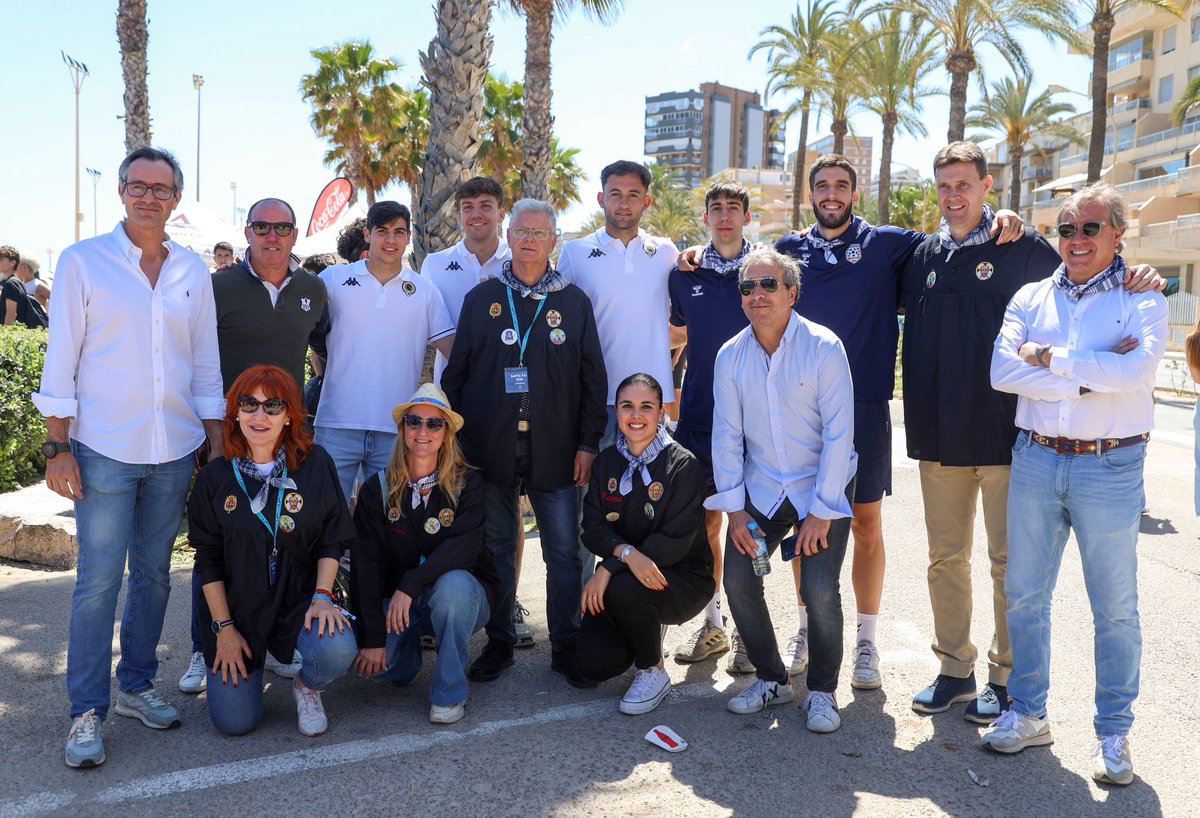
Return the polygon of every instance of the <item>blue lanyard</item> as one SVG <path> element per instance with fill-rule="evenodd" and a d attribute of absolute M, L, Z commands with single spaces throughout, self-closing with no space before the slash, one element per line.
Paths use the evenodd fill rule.
<path fill-rule="evenodd" d="M 537 319 L 548 298 L 548 293 L 547 296 L 540 300 L 530 325 L 521 339 L 519 349 L 519 365 L 523 366 L 525 350 L 534 324 L 536 324 Z M 520 330 L 511 288 L 506 287 L 507 294 L 514 330 L 520 338 Z"/>
<path fill-rule="evenodd" d="M 278 548 L 277 543 L 277 534 L 282 508 L 284 493 L 283 488 L 277 486 L 277 502 L 275 522 L 274 527 L 269 523 L 261 511 L 253 512 L 272 535 L 272 549 L 269 562 L 270 584 L 274 585 L 276 578 Z M 253 503 L 253 499 L 246 487 L 240 471 L 235 465 L 234 472 L 237 482 L 248 499 Z M 287 480 L 287 470 L 285 465 L 282 475 L 283 480 Z"/>

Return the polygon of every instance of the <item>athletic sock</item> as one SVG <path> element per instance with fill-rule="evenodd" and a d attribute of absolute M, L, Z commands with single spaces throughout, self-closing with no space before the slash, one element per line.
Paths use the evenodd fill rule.
<path fill-rule="evenodd" d="M 808 627 L 808 621 L 807 610 L 805 606 L 798 606 L 798 630 L 806 630 Z"/>
<path fill-rule="evenodd" d="M 857 613 L 857 641 L 868 641 L 875 645 L 876 639 L 876 626 L 879 615 L 869 615 L 861 613 Z"/>
<path fill-rule="evenodd" d="M 724 629 L 724 620 L 722 610 L 722 595 L 720 590 L 718 589 L 706 607 L 705 612 L 706 622 L 715 627 Z"/>

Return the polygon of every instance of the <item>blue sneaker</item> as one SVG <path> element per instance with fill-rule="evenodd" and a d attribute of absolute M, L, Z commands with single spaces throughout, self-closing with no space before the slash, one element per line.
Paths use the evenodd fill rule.
<path fill-rule="evenodd" d="M 1006 686 L 993 683 L 987 683 L 977 698 L 967 705 L 964 714 L 965 720 L 980 724 L 989 725 L 999 718 L 1003 711 L 1010 709 L 1010 705 Z"/>
<path fill-rule="evenodd" d="M 957 678 L 940 673 L 933 683 L 914 697 L 912 701 L 912 709 L 918 713 L 933 714 L 944 712 L 954 704 L 971 701 L 976 698 L 976 683 L 974 673 L 965 678 Z"/>
<path fill-rule="evenodd" d="M 74 768 L 86 768 L 100 766 L 105 760 L 105 755 L 102 734 L 102 720 L 94 714 L 96 710 L 92 709 L 76 717 L 73 721 L 65 751 L 65 761 L 68 766 Z"/>
<path fill-rule="evenodd" d="M 137 694 L 133 694 L 119 691 L 114 711 L 120 715 L 138 719 L 145 725 L 154 729 L 167 729 L 180 726 L 181 722 L 177 709 L 163 700 L 155 689 L 151 688 Z"/>

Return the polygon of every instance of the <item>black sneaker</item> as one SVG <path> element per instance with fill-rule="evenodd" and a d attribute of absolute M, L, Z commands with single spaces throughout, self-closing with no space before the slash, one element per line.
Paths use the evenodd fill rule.
<path fill-rule="evenodd" d="M 976 681 L 973 673 L 965 678 L 960 678 L 939 674 L 933 683 L 914 697 L 912 701 L 912 709 L 918 713 L 931 714 L 941 713 L 949 709 L 953 704 L 971 701 L 976 698 Z"/>
<path fill-rule="evenodd" d="M 597 682 L 582 675 L 579 671 L 575 657 L 576 642 L 568 641 L 552 650 L 551 670 L 565 676 L 569 684 L 575 687 L 583 689 L 593 688 L 597 686 Z"/>
<path fill-rule="evenodd" d="M 997 719 L 1003 711 L 1010 709 L 1010 703 L 1006 686 L 990 683 L 983 688 L 978 697 L 967 705 L 964 714 L 966 720 L 979 724 L 989 725 Z"/>
<path fill-rule="evenodd" d="M 481 654 L 471 665 L 468 672 L 468 679 L 475 681 L 492 681 L 498 678 L 504 669 L 513 665 L 513 647 L 503 642 L 490 638 Z"/>

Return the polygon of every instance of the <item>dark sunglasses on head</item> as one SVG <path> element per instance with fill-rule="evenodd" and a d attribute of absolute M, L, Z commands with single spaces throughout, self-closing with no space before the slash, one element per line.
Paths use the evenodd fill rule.
<path fill-rule="evenodd" d="M 238 409 L 242 412 L 249 414 L 255 413 L 261 407 L 266 414 L 272 416 L 277 416 L 283 413 L 287 406 L 287 401 L 282 398 L 271 398 L 261 401 L 251 396 L 242 395 L 237 398 Z"/>
<path fill-rule="evenodd" d="M 441 431 L 446 427 L 447 421 L 443 418 L 433 417 L 423 418 L 420 416 L 408 414 L 403 417 L 403 423 L 408 429 L 415 430 L 420 429 L 423 425 L 430 431 L 435 433 Z"/>
<path fill-rule="evenodd" d="M 750 296 L 754 291 L 757 285 L 761 287 L 765 293 L 772 294 L 778 291 L 780 283 L 776 277 L 764 277 L 762 278 L 745 280 L 739 283 L 739 290 L 743 296 Z"/>
<path fill-rule="evenodd" d="M 1068 239 L 1074 236 L 1080 229 L 1085 237 L 1096 237 L 1107 224 L 1096 221 L 1087 221 L 1078 226 L 1071 223 L 1061 223 L 1057 225 L 1057 230 L 1058 234 L 1061 238 Z"/>
<path fill-rule="evenodd" d="M 259 221 L 250 222 L 250 227 L 254 234 L 258 236 L 266 236 L 273 229 L 278 237 L 282 238 L 291 235 L 294 229 L 294 224 L 284 222 L 274 223 Z"/>

